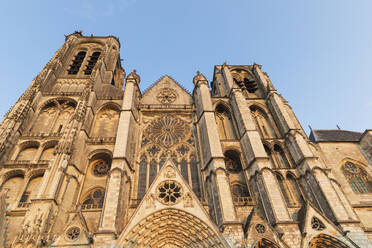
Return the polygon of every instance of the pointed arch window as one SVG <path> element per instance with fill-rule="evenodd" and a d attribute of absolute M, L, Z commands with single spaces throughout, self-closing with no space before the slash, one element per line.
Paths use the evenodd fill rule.
<path fill-rule="evenodd" d="M 281 190 L 286 202 L 289 207 L 297 206 L 297 200 L 295 194 L 295 193 L 291 187 L 288 183 L 281 175 L 277 174 L 276 176 Z"/>
<path fill-rule="evenodd" d="M 351 187 L 355 193 L 372 193 L 372 180 L 365 170 L 351 162 L 346 162 L 342 168 L 344 175 L 348 181 Z"/>
<path fill-rule="evenodd" d="M 254 106 L 254 105 L 250 107 L 251 113 L 255 121 L 256 126 L 257 128 L 260 132 L 263 138 L 275 138 L 276 136 L 273 127 L 270 123 L 270 122 L 269 118 L 265 112 L 256 106 Z"/>
<path fill-rule="evenodd" d="M 138 180 L 137 199 L 137 200 L 141 200 L 144 196 L 146 191 L 147 170 L 147 159 L 146 155 L 143 154 L 140 159 L 139 167 L 138 172 L 139 170 Z"/>
<path fill-rule="evenodd" d="M 99 57 L 101 53 L 99 52 L 94 52 L 91 56 L 89 60 L 88 65 L 86 67 L 85 72 L 84 70 L 85 75 L 91 75 L 93 69 L 98 60 Z"/>
<path fill-rule="evenodd" d="M 291 168 L 290 164 L 288 160 L 284 151 L 279 145 L 275 144 L 274 147 L 275 158 L 276 158 L 278 168 Z"/>
<path fill-rule="evenodd" d="M 215 110 L 216 115 L 216 119 L 218 130 L 220 137 L 220 139 L 236 139 L 237 137 L 235 133 L 232 117 L 229 110 L 224 106 L 221 104 L 216 107 L 216 112 Z"/>
<path fill-rule="evenodd" d="M 89 193 L 86 197 L 82 204 L 82 209 L 100 209 L 103 207 L 105 192 L 106 191 L 102 188 L 97 188 L 99 189 L 95 189 L 90 192 Z"/>
<path fill-rule="evenodd" d="M 68 74 L 72 75 L 76 75 L 78 73 L 81 66 L 83 62 L 86 55 L 86 51 L 80 51 L 75 57 L 68 71 Z"/>
<path fill-rule="evenodd" d="M 31 179 L 28 184 L 21 197 L 18 207 L 24 208 L 29 206 L 30 204 L 30 200 L 36 196 L 38 192 L 39 186 L 41 182 L 42 178 L 42 175 L 41 175 Z"/>

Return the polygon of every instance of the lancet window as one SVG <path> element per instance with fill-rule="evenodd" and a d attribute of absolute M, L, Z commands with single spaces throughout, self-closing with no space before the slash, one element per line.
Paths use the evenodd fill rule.
<path fill-rule="evenodd" d="M 92 136 L 95 137 L 99 136 L 100 137 L 114 137 L 116 134 L 118 124 L 119 116 L 119 112 L 117 108 L 109 106 L 102 108 L 97 114 L 97 116 L 94 124 L 92 130 Z"/>
<path fill-rule="evenodd" d="M 216 115 L 216 119 L 218 130 L 220 137 L 220 139 L 224 140 L 225 139 L 235 139 L 237 138 L 235 133 L 232 116 L 231 115 L 229 110 L 224 106 L 220 104 L 216 108 L 216 112 L 215 110 Z"/>
<path fill-rule="evenodd" d="M 355 165 L 355 164 L 350 162 L 346 162 L 342 168 L 344 175 L 348 181 L 351 187 L 355 193 L 372 193 L 372 178 L 368 175 L 366 171 L 359 166 Z"/>
<path fill-rule="evenodd" d="M 277 174 L 276 173 L 277 180 L 279 184 L 281 190 L 286 202 L 289 207 L 294 207 L 299 205 L 300 199 L 299 197 L 301 197 L 300 193 L 298 192 L 298 188 L 295 184 L 294 178 L 291 176 L 287 177 L 287 179 L 283 178 L 281 175 Z"/>
<path fill-rule="evenodd" d="M 80 51 L 75 57 L 68 71 L 68 74 L 75 75 L 78 73 L 81 66 L 83 62 L 86 55 L 86 51 Z"/>
<path fill-rule="evenodd" d="M 58 134 L 62 132 L 64 127 L 69 123 L 72 115 L 73 115 L 75 108 L 75 103 L 67 100 L 57 100 L 48 104 L 40 110 L 39 115 L 33 124 L 31 128 L 31 133 L 37 133 L 48 134 L 53 133 Z"/>
<path fill-rule="evenodd" d="M 19 202 L 18 207 L 23 207 L 21 208 L 27 207 L 30 205 L 30 201 L 37 195 L 42 178 L 42 175 L 41 175 L 31 179 L 28 183 L 28 184 L 23 193 Z"/>
<path fill-rule="evenodd" d="M 276 144 L 275 143 L 273 151 L 274 150 L 277 166 L 279 168 L 291 168 L 290 164 L 284 151 L 279 145 Z"/>
<path fill-rule="evenodd" d="M 255 107 L 254 105 L 250 107 L 251 113 L 255 121 L 256 127 L 260 132 L 263 138 L 274 138 L 276 137 L 275 132 L 273 126 L 272 126 L 269 118 L 265 112 L 256 106 Z"/>
<path fill-rule="evenodd" d="M 233 150 L 227 150 L 224 154 L 225 158 L 225 162 L 226 168 L 229 173 L 230 188 L 232 193 L 233 199 L 234 204 L 239 205 L 248 205 L 254 202 L 253 201 L 250 192 L 247 186 L 246 179 L 242 169 L 242 165 L 239 153 Z"/>

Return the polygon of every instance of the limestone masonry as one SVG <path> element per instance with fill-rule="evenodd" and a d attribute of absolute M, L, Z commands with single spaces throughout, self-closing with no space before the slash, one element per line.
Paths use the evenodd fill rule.
<path fill-rule="evenodd" d="M 165 75 L 144 92 L 139 91 L 140 77 L 135 70 L 127 75 L 121 64 L 119 52 L 120 44 L 116 37 L 83 36 L 79 31 L 67 36 L 65 42 L 6 115 L 0 126 L 0 247 L 113 247 L 174 248 L 178 247 L 315 248 L 341 248 L 372 247 L 372 129 L 361 133 L 342 130 L 314 130 L 307 136 L 286 100 L 277 92 L 269 78 L 259 65 L 215 65 L 211 83 L 198 71 L 192 80 L 194 84 L 193 92 L 189 93 L 170 76 Z"/>

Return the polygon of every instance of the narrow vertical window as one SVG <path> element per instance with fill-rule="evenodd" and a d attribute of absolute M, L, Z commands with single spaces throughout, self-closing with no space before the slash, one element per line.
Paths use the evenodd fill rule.
<path fill-rule="evenodd" d="M 92 71 L 94 67 L 97 62 L 100 55 L 100 52 L 94 52 L 90 58 L 87 66 L 86 67 L 85 72 L 84 70 L 86 76 L 87 75 L 91 75 Z"/>
<path fill-rule="evenodd" d="M 138 200 L 141 200 L 144 196 L 146 191 L 146 187 L 147 169 L 147 159 L 145 155 L 143 155 L 142 154 L 141 159 L 139 166 L 138 186 L 137 197 Z"/>
<path fill-rule="evenodd" d="M 84 51 L 80 51 L 75 57 L 69 70 L 68 69 L 68 74 L 76 75 L 78 72 L 81 66 L 86 55 L 86 52 Z"/>

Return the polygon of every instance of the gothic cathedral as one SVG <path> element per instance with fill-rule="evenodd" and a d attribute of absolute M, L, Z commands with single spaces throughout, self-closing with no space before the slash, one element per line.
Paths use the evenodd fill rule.
<path fill-rule="evenodd" d="M 215 65 L 211 83 L 198 71 L 192 80 L 194 85 L 192 94 L 166 74 L 144 92 L 139 89 L 140 77 L 135 70 L 126 76 L 119 54 L 120 43 L 116 37 L 84 36 L 79 31 L 67 36 L 65 42 L 6 115 L 0 126 L 0 247 L 68 247 L 175 248 L 179 247 L 264 248 L 357 248 L 372 247 L 372 129 L 361 133 L 342 130 L 314 130 L 307 136 L 288 103 L 277 91 L 260 65 Z"/>

